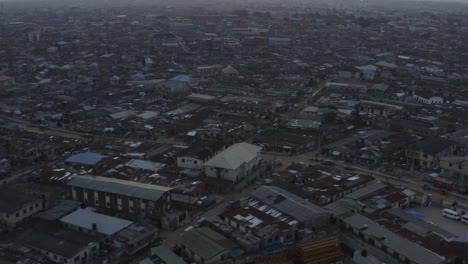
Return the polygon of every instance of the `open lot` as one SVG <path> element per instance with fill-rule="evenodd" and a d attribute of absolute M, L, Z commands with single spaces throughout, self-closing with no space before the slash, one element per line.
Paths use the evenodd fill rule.
<path fill-rule="evenodd" d="M 429 206 L 431 207 L 418 207 L 409 209 L 406 211 L 415 211 L 425 216 L 424 220 L 431 222 L 436 225 L 454 234 L 454 235 L 461 236 L 468 233 L 468 225 L 464 224 L 459 221 L 456 221 L 443 217 L 441 213 L 442 207 Z"/>

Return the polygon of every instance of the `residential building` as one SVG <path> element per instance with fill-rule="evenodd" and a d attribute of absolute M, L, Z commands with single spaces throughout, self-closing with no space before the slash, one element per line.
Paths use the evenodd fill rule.
<path fill-rule="evenodd" d="M 194 143 L 190 146 L 183 150 L 177 154 L 177 166 L 182 168 L 193 169 L 201 169 L 206 161 L 213 157 L 222 147 L 222 143 L 216 140 L 208 140 L 206 141 L 198 141 Z"/>
<path fill-rule="evenodd" d="M 359 105 L 359 109 L 361 112 L 365 112 L 371 114 L 385 117 L 386 118 L 390 118 L 394 115 L 402 110 L 404 108 L 401 106 L 395 105 L 378 102 L 363 100 L 361 100 Z"/>
<path fill-rule="evenodd" d="M 250 144 L 243 142 L 245 143 L 237 143 L 232 145 L 209 160 L 204 165 L 206 177 L 217 178 L 226 180 L 236 182 L 246 177 L 256 169 L 259 163 L 261 147 Z"/>
<path fill-rule="evenodd" d="M 92 262 L 92 257 L 99 250 L 100 246 L 98 238 L 88 236 L 72 231 L 64 231 L 51 234 L 40 230 L 32 230 L 27 232 L 20 238 L 19 243 L 27 247 L 29 247 L 39 252 L 49 261 L 53 263 L 64 263 L 83 264 Z"/>
<path fill-rule="evenodd" d="M 199 228 L 192 228 L 181 233 L 176 240 L 177 246 L 182 250 L 182 254 L 194 262 L 205 264 L 217 263 L 221 261 L 230 259 L 230 253 L 239 247 L 231 240 L 219 233 L 208 227 L 201 227 Z"/>
<path fill-rule="evenodd" d="M 19 225 L 28 219 L 33 215 L 37 213 L 45 208 L 45 202 L 44 198 L 29 194 L 16 190 L 8 188 L 2 187 L 0 190 L 0 225 L 5 225 L 9 227 L 15 227 Z"/>
<path fill-rule="evenodd" d="M 387 121 L 387 128 L 392 131 L 400 132 L 404 132 L 410 134 L 414 134 L 425 137 L 432 136 L 436 136 L 443 135 L 447 133 L 447 129 L 446 127 L 429 122 L 419 120 L 415 120 L 398 118 L 394 118 Z"/>
<path fill-rule="evenodd" d="M 96 233 L 108 236 L 108 235 L 112 235 L 125 228 L 133 224 L 133 222 L 115 217 L 97 213 L 96 214 L 95 209 L 89 207 L 85 209 L 79 209 L 61 218 L 60 222 L 68 228 L 77 231 L 87 233 Z"/>
<path fill-rule="evenodd" d="M 417 143 L 413 145 L 408 147 L 406 151 L 406 157 L 413 163 L 418 166 L 427 168 L 431 168 L 438 165 L 440 157 L 453 154 L 456 149 L 457 145 L 455 142 L 441 137 L 432 137 L 424 139 Z"/>
<path fill-rule="evenodd" d="M 115 179 L 103 177 L 81 176 L 76 176 L 66 184 L 71 187 L 71 191 L 73 200 L 79 201 L 90 206 L 111 210 L 117 212 L 123 212 L 135 215 L 145 216 L 153 218 L 159 218 L 165 212 L 171 208 L 170 200 L 171 192 L 171 188 L 155 185 Z"/>
<path fill-rule="evenodd" d="M 15 78 L 7 76 L 0 76 L 0 87 L 2 88 L 10 86 L 14 84 L 15 84 Z"/>
<path fill-rule="evenodd" d="M 417 101 L 421 102 L 425 104 L 432 104 L 432 105 L 436 104 L 440 104 L 444 103 L 444 98 L 440 96 L 434 95 L 431 93 L 426 93 L 418 91 L 419 92 L 413 91 L 412 98 Z"/>
<path fill-rule="evenodd" d="M 356 214 L 343 220 L 342 225 L 348 235 L 355 237 L 367 245 L 378 249 L 391 259 L 397 263 L 403 263 L 418 264 L 422 263 L 433 264 L 440 264 L 445 263 L 445 258 L 425 248 L 417 243 L 411 241 L 395 233 L 378 223 L 360 214 Z M 356 243 L 356 240 L 345 240 L 345 244 L 352 243 Z M 351 248 L 355 248 L 355 245 L 351 245 Z"/>
<path fill-rule="evenodd" d="M 300 222 L 306 227 L 310 229 L 315 230 L 328 226 L 330 222 L 330 212 L 299 197 L 281 188 L 274 186 L 261 186 L 249 194 L 252 199 L 271 207 L 281 213 L 290 216 Z"/>

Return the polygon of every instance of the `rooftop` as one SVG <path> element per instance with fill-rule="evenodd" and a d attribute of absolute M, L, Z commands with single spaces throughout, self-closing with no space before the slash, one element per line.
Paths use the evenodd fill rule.
<path fill-rule="evenodd" d="M 100 153 L 85 152 L 87 153 L 81 153 L 73 155 L 66 159 L 65 162 L 86 165 L 95 165 L 102 160 L 102 159 L 107 157 L 107 156 L 99 154 Z"/>
<path fill-rule="evenodd" d="M 168 264 L 186 264 L 186 262 L 180 257 L 173 252 L 167 247 L 163 245 L 162 245 L 152 248 L 151 249 L 151 254 L 152 256 L 156 256 L 165 263 Z"/>
<path fill-rule="evenodd" d="M 177 242 L 188 248 L 192 251 L 197 255 L 201 257 L 206 261 L 207 261 L 220 254 L 226 251 L 235 249 L 237 246 L 234 242 L 225 237 L 219 233 L 207 227 L 203 227 L 199 228 L 194 228 L 187 231 L 182 232 L 177 239 Z"/>
<path fill-rule="evenodd" d="M 345 219 L 344 222 L 356 229 L 360 229 L 365 235 L 377 238 L 381 243 L 389 248 L 394 250 L 414 263 L 437 264 L 444 263 L 445 258 L 444 258 L 429 250 L 394 233 L 366 217 L 359 214 L 355 215 Z"/>
<path fill-rule="evenodd" d="M 81 227 L 87 230 L 93 230 L 93 225 L 96 225 L 96 232 L 107 235 L 111 235 L 127 227 L 133 223 L 133 222 L 118 218 L 106 215 L 100 214 L 95 212 L 90 208 L 85 209 L 78 209 L 72 213 L 60 219 L 61 222 L 72 225 L 76 226 Z"/>
<path fill-rule="evenodd" d="M 262 202 L 283 212 L 291 216 L 300 221 L 304 222 L 319 215 L 322 215 L 330 213 L 328 211 L 309 202 L 297 196 L 278 187 L 274 186 L 261 186 L 252 192 L 251 195 Z"/>
<path fill-rule="evenodd" d="M 239 143 L 231 145 L 230 147 L 215 156 L 211 159 L 205 163 L 205 166 L 215 167 L 229 169 L 235 169 L 242 165 L 243 163 L 248 162 L 254 159 L 260 152 L 262 148 L 251 144 L 245 143 Z"/>
<path fill-rule="evenodd" d="M 171 190 L 171 188 L 155 185 L 140 183 L 131 181 L 121 180 L 103 177 L 77 176 L 72 179 L 67 185 L 69 186 L 90 189 L 103 192 L 118 194 L 130 197 L 134 197 L 146 200 L 155 201 L 159 199 L 165 193 Z"/>

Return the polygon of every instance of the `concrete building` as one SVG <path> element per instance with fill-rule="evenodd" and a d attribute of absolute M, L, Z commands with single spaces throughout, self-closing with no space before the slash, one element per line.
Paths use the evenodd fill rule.
<path fill-rule="evenodd" d="M 115 217 L 110 216 L 101 214 L 95 212 L 93 208 L 89 207 L 85 209 L 79 209 L 67 215 L 60 219 L 60 222 L 64 224 L 67 228 L 81 232 L 90 233 L 96 233 L 104 235 L 112 235 L 121 230 L 133 224 L 133 222 Z"/>
<path fill-rule="evenodd" d="M 22 222 L 29 218 L 36 213 L 44 209 L 45 205 L 45 201 L 42 198 L 24 193 L 15 190 L 4 188 L 0 188 L 0 225 L 5 225 L 9 227 L 16 227 Z"/>
<path fill-rule="evenodd" d="M 165 212 L 171 208 L 170 202 L 171 188 L 156 185 L 140 183 L 129 181 L 102 177 L 80 176 L 72 179 L 67 185 L 71 187 L 72 199 L 95 207 L 128 213 L 136 215 L 159 218 Z"/>
<path fill-rule="evenodd" d="M 228 148 L 215 156 L 204 164 L 206 176 L 236 182 L 244 178 L 255 169 L 259 162 L 260 158 L 260 152 L 262 148 L 248 143 L 238 143 L 232 145 Z"/>
<path fill-rule="evenodd" d="M 371 101 L 361 100 L 359 105 L 359 109 L 361 112 L 365 112 L 370 114 L 382 116 L 388 118 L 394 115 L 402 110 L 404 108 L 401 106 L 395 105 L 377 102 Z"/>
<path fill-rule="evenodd" d="M 438 161 L 441 156 L 445 155 L 449 155 L 453 154 L 457 146 L 455 142 L 441 137 L 433 137 L 431 138 L 427 138 L 421 141 L 416 144 L 409 147 L 406 151 L 406 156 L 409 160 L 414 162 L 415 165 L 427 168 L 430 168 L 438 165 Z"/>
<path fill-rule="evenodd" d="M 19 242 L 24 246 L 29 247 L 42 254 L 49 261 L 53 263 L 62 263 L 67 264 L 71 263 L 75 264 L 88 263 L 92 260 L 93 255 L 98 251 L 100 247 L 98 238 L 89 237 L 76 232 L 70 231 L 69 232 L 65 231 L 55 234 L 51 234 L 37 230 L 28 232 L 22 236 Z"/>

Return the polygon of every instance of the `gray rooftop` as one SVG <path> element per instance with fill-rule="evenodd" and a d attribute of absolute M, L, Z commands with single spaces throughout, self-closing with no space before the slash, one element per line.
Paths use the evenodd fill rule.
<path fill-rule="evenodd" d="M 259 154 L 262 148 L 261 147 L 243 142 L 244 143 L 237 143 L 232 145 L 225 150 L 221 152 L 215 156 L 205 163 L 205 166 L 220 168 L 229 169 L 236 169 L 243 164 L 252 160 L 256 158 Z"/>
<path fill-rule="evenodd" d="M 140 183 L 131 181 L 113 179 L 104 177 L 76 176 L 66 185 L 76 187 L 98 191 L 117 194 L 130 197 L 133 197 L 146 200 L 155 201 L 159 200 L 162 195 L 172 189 L 170 188 L 156 185 Z"/>
<path fill-rule="evenodd" d="M 173 252 L 167 247 L 163 245 L 152 248 L 151 249 L 151 255 L 155 255 L 160 259 L 167 264 L 186 264 L 186 262 L 180 257 Z"/>
<path fill-rule="evenodd" d="M 436 264 L 444 263 L 445 258 L 425 248 L 398 235 L 364 216 L 358 214 L 345 219 L 344 222 L 348 224 L 355 229 L 359 229 L 367 236 L 378 238 L 382 244 L 395 251 L 407 258 L 413 263 Z"/>
<path fill-rule="evenodd" d="M 106 235 L 111 235 L 127 227 L 134 222 L 110 216 L 97 213 L 93 211 L 89 208 L 86 209 L 78 209 L 70 214 L 60 219 L 61 222 L 72 225 L 76 226 L 81 227 L 88 230 L 92 230 L 94 224 L 96 224 L 97 232 Z"/>
<path fill-rule="evenodd" d="M 38 214 L 38 217 L 45 220 L 53 221 L 59 219 L 64 216 L 72 212 L 81 206 L 81 202 L 76 201 L 66 200 L 59 204 L 45 211 Z"/>
<path fill-rule="evenodd" d="M 79 242 L 75 239 L 69 239 L 66 237 L 61 237 L 39 231 L 30 231 L 23 235 L 20 239 L 20 243 L 33 248 L 47 251 L 52 253 L 63 257 L 70 258 L 74 257 L 88 247 L 90 241 L 85 241 Z"/>
<path fill-rule="evenodd" d="M 218 255 L 233 249 L 237 248 L 237 245 L 232 241 L 215 231 L 207 227 L 202 227 L 200 228 L 196 228 L 185 231 L 180 234 L 177 239 L 178 243 L 191 250 L 197 255 L 202 257 L 206 262 Z"/>
<path fill-rule="evenodd" d="M 300 221 L 304 222 L 308 221 L 312 218 L 315 218 L 319 215 L 325 215 L 330 213 L 328 211 L 305 200 L 297 196 L 278 187 L 274 186 L 261 186 L 252 192 L 251 196 L 272 207 L 277 209 L 284 213 L 289 215 Z"/>

